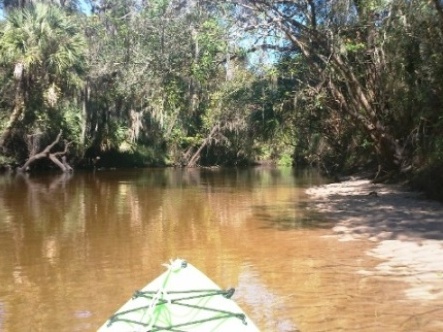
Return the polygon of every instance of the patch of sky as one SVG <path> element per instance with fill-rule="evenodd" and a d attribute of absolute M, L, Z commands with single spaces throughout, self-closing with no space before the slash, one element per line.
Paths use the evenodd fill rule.
<path fill-rule="evenodd" d="M 249 69 L 259 72 L 265 71 L 279 62 L 282 54 L 282 50 L 287 46 L 287 42 L 284 38 L 274 31 L 270 30 L 264 31 L 259 30 L 252 33 L 247 33 L 243 35 L 241 39 L 238 40 L 238 44 L 246 53 Z"/>
<path fill-rule="evenodd" d="M 92 14 L 91 13 L 91 3 L 90 1 L 86 1 L 82 0 L 83 1 L 79 1 L 79 7 L 80 11 L 88 15 Z"/>

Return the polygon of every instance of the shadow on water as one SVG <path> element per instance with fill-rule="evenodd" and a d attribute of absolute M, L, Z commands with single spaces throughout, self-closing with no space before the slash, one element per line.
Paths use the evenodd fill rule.
<path fill-rule="evenodd" d="M 264 225 L 259 228 L 264 229 L 275 229 L 283 231 L 310 229 L 330 229 L 336 224 L 322 214 L 311 209 L 307 209 L 309 203 L 301 201 L 299 202 L 289 202 L 285 205 L 265 206 L 254 206 L 254 215 L 257 220 L 263 221 Z"/>
<path fill-rule="evenodd" d="M 348 220 L 352 220 L 351 232 L 356 235 L 362 235 L 369 237 L 381 236 L 385 239 L 394 239 L 411 238 L 435 240 L 443 240 L 443 214 L 442 205 L 437 202 L 421 199 L 414 193 L 407 194 L 403 192 L 392 192 L 381 194 L 375 197 L 368 195 L 332 195 L 328 197 L 328 203 L 333 205 L 333 209 L 327 213 L 331 220 L 341 221 Z M 323 203 L 315 200 L 311 203 Z"/>

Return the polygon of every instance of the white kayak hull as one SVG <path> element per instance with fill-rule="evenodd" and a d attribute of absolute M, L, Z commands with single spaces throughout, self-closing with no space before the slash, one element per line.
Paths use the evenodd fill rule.
<path fill-rule="evenodd" d="M 187 331 L 198 332 L 208 332 L 213 331 L 220 332 L 231 331 L 239 332 L 260 331 L 234 301 L 230 299 L 233 290 L 224 291 L 204 274 L 186 261 L 178 259 L 167 265 L 167 271 L 140 290 L 135 293 L 132 299 L 122 306 L 103 326 L 99 328 L 98 332 L 132 332 L 141 331 L 145 332 L 168 331 L 183 332 Z"/>

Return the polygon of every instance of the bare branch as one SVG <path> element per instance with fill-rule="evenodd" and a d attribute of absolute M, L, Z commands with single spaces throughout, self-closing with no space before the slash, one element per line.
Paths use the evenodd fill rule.
<path fill-rule="evenodd" d="M 48 158 L 60 168 L 64 172 L 72 171 L 72 167 L 67 164 L 65 156 L 64 156 L 68 151 L 69 146 L 72 142 L 65 142 L 65 146 L 63 151 L 51 153 L 51 149 L 60 142 L 62 135 L 62 131 L 60 131 L 56 138 L 52 143 L 47 146 L 40 152 L 35 154 L 31 154 L 29 158 L 22 167 L 16 168 L 20 172 L 26 171 L 31 164 L 37 160 L 44 158 Z M 63 156 L 63 163 L 56 157 Z"/>

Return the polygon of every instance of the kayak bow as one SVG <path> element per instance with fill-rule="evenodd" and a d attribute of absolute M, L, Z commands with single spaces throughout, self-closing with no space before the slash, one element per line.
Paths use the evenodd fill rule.
<path fill-rule="evenodd" d="M 181 259 L 177 259 L 165 265 L 168 270 L 162 274 L 142 289 L 136 292 L 130 300 L 125 304 L 99 328 L 98 332 L 147 332 L 168 331 L 183 332 L 187 331 L 198 332 L 216 331 L 220 332 L 229 331 L 242 332 L 259 331 L 255 325 L 231 298 L 235 289 L 223 290 L 204 274 L 186 261 Z"/>

